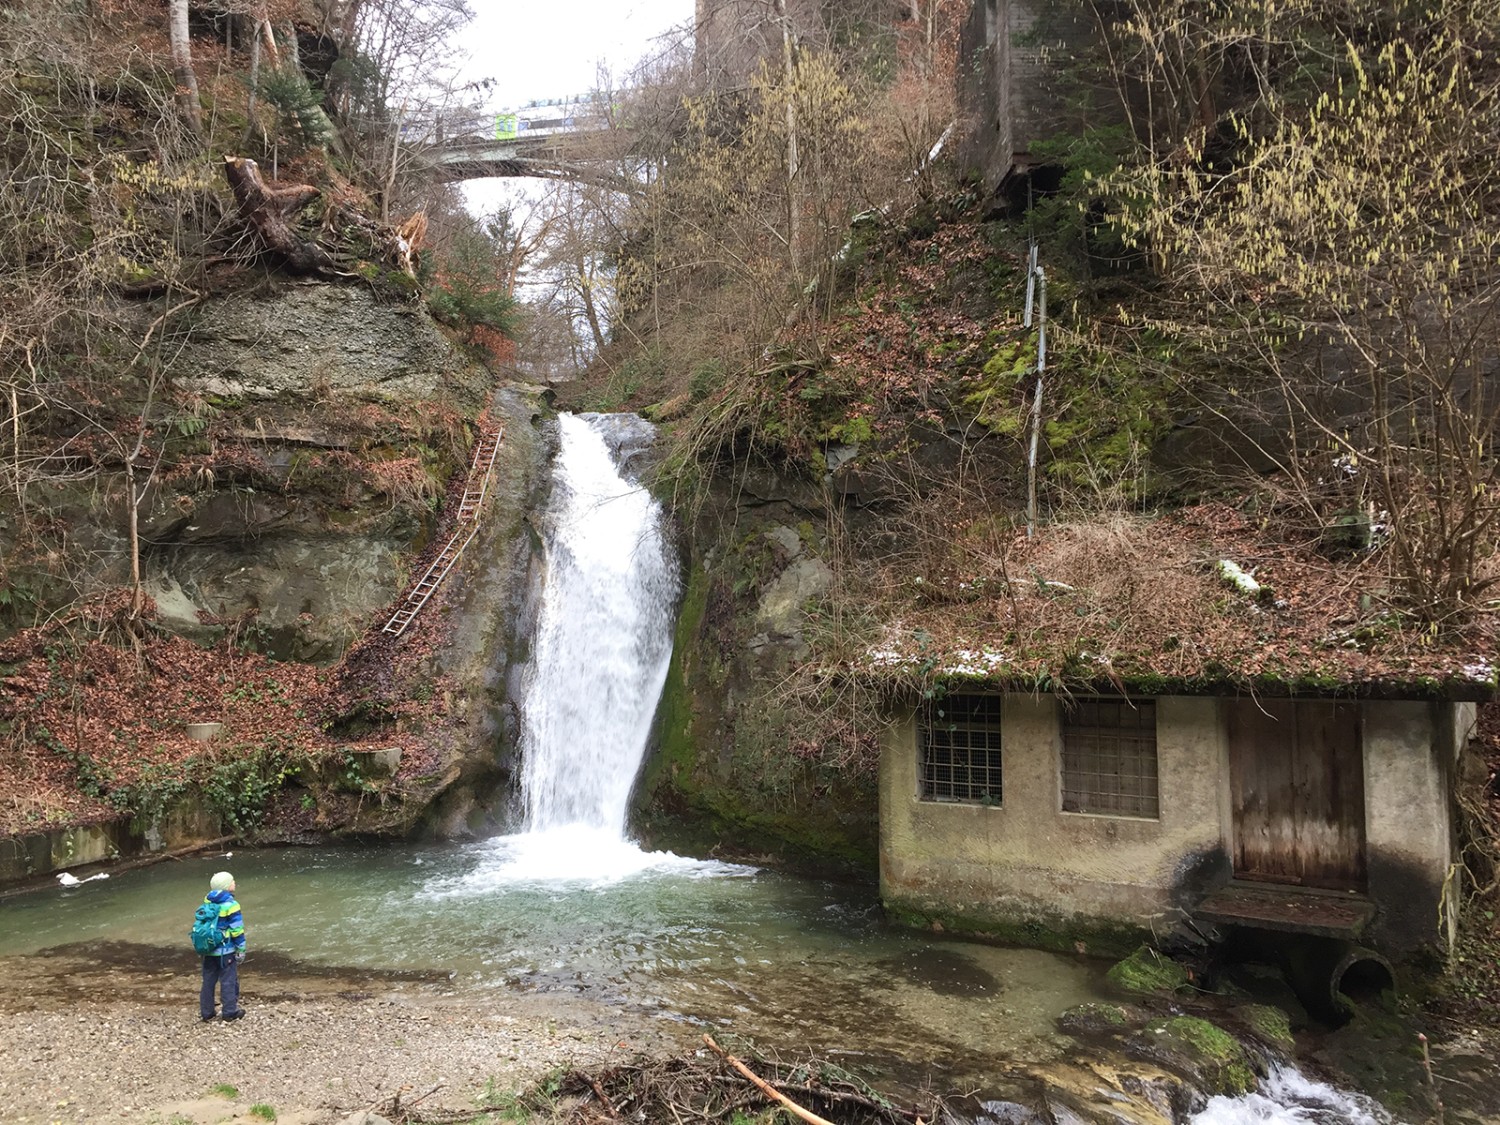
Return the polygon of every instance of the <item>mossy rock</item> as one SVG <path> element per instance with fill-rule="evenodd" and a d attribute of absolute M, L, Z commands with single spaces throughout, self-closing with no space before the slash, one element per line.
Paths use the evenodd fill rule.
<path fill-rule="evenodd" d="M 1130 1053 L 1180 1075 L 1209 1095 L 1238 1096 L 1254 1090 L 1257 1081 L 1255 1065 L 1244 1046 L 1232 1035 L 1201 1017 L 1183 1015 L 1154 1021 L 1129 1038 L 1126 1047 Z"/>
<path fill-rule="evenodd" d="M 686 392 L 642 408 L 640 412 L 642 416 L 654 424 L 665 424 L 680 419 L 687 414 L 693 403 L 692 397 Z"/>
<path fill-rule="evenodd" d="M 1185 968 L 1147 945 L 1141 945 L 1128 956 L 1110 968 L 1106 976 L 1118 989 L 1136 995 L 1169 995 L 1190 986 L 1191 978 Z"/>
<path fill-rule="evenodd" d="M 1234 1014 L 1250 1034 L 1267 1047 L 1287 1055 L 1295 1050 L 1296 1044 L 1291 1030 L 1289 1018 L 1286 1012 L 1279 1008 L 1261 1004 L 1245 1004 L 1234 1009 Z"/>

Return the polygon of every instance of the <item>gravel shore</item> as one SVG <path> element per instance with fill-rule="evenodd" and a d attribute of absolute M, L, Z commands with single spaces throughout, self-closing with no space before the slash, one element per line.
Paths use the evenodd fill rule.
<path fill-rule="evenodd" d="M 105 950 L 73 948 L 36 956 L 0 958 L 0 1121 L 19 1122 L 265 1123 L 248 1113 L 252 1105 L 271 1106 L 282 1125 L 322 1125 L 385 1102 L 400 1090 L 405 1101 L 425 1095 L 424 1107 L 472 1108 L 486 1092 L 513 1090 L 557 1067 L 681 1049 L 697 1036 L 689 1027 L 588 1001 L 487 990 L 460 991 L 444 978 L 317 968 L 270 956 L 246 960 L 242 977 L 244 1021 L 203 1023 L 197 1016 L 197 962 L 145 946 L 122 945 Z"/>

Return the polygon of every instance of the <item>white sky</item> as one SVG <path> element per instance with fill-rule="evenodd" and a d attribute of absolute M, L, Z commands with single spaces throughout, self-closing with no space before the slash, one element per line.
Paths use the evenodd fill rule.
<path fill-rule="evenodd" d="M 462 72 L 467 79 L 491 78 L 496 80 L 492 100 L 496 108 L 511 108 L 532 99 L 559 97 L 586 92 L 595 85 L 596 64 L 602 61 L 618 74 L 651 50 L 653 40 L 670 28 L 691 23 L 695 0 L 469 0 L 477 16 L 464 33 L 462 45 L 471 57 Z"/>
<path fill-rule="evenodd" d="M 689 26 L 694 16 L 694 0 L 469 0 L 477 15 L 462 37 L 469 60 L 460 73 L 465 80 L 493 79 L 495 83 L 486 101 L 495 109 L 518 107 L 529 100 L 584 94 L 595 86 L 600 63 L 617 76 L 629 71 L 637 60 L 655 51 L 653 41 L 670 29 Z M 465 194 L 472 209 L 483 210 L 511 202 L 523 184 L 500 180 L 480 180 L 465 184 Z"/>

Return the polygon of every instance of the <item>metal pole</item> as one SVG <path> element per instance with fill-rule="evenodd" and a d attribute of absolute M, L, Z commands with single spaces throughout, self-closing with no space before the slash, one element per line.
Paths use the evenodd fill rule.
<path fill-rule="evenodd" d="M 1047 315 L 1046 278 L 1044 270 L 1035 263 L 1035 252 L 1033 248 L 1033 275 L 1040 288 L 1038 304 L 1038 340 L 1037 375 L 1033 398 L 1028 471 L 1027 536 L 1034 536 L 1037 518 L 1037 470 L 1046 359 L 1046 319 Z"/>

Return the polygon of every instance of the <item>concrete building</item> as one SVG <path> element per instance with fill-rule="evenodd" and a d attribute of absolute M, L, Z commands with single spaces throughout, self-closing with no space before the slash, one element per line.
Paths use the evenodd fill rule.
<path fill-rule="evenodd" d="M 1454 939 L 1457 897 L 1450 886 L 1455 855 L 1453 796 L 1456 762 L 1475 725 L 1475 703 L 1417 698 L 1257 698 L 1249 696 L 1077 697 L 965 688 L 895 708 L 881 754 L 881 893 L 888 906 L 909 918 L 1039 944 L 1107 951 L 1190 916 L 1218 924 L 1354 939 L 1394 959 L 1447 950 Z"/>
<path fill-rule="evenodd" d="M 1026 173 L 1042 162 L 1033 149 L 1037 142 L 1081 135 L 1086 119 L 1100 120 L 1100 105 L 1109 103 L 1104 92 L 1091 99 L 1074 62 L 1096 34 L 1093 16 L 1088 6 L 1060 0 L 976 0 L 961 33 L 958 95 L 963 125 L 960 159 L 991 192 L 1002 190 L 1013 176 Z"/>

